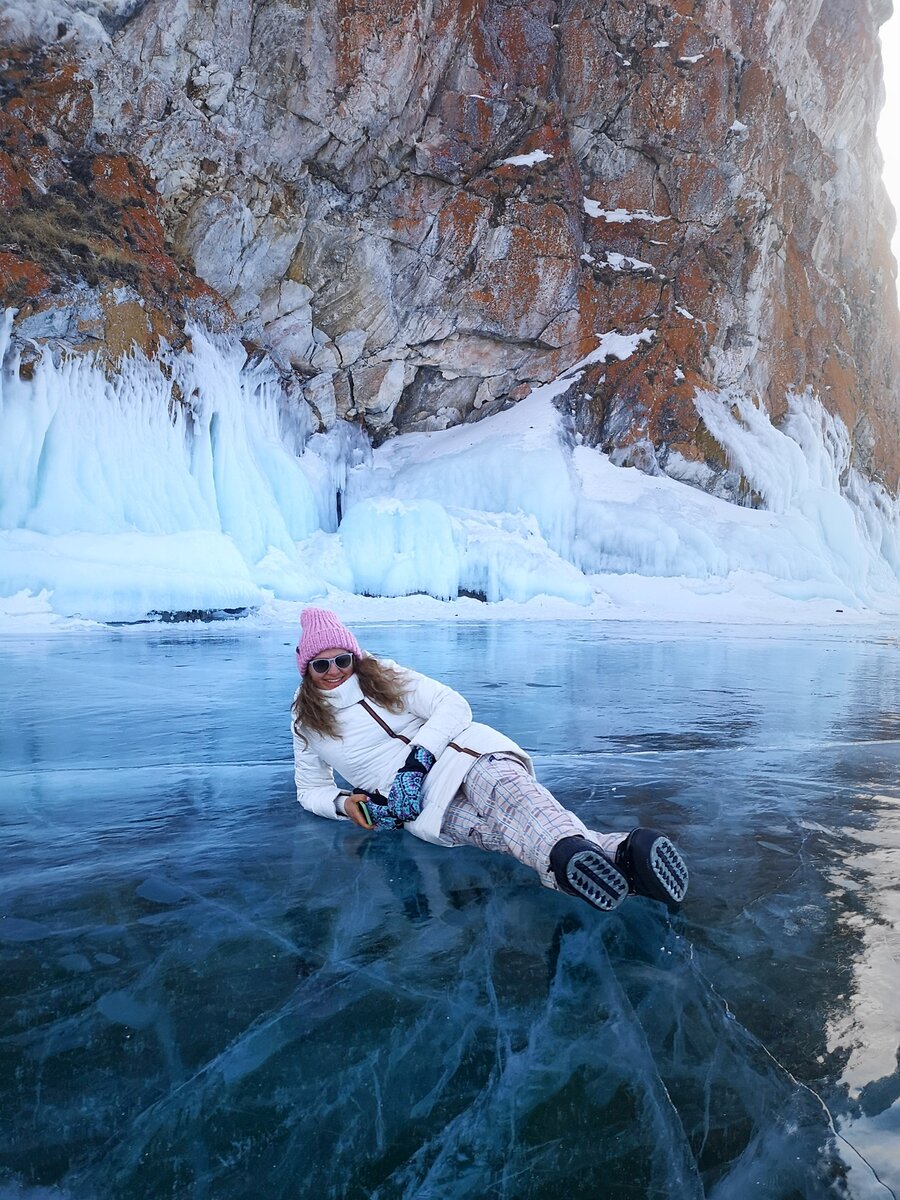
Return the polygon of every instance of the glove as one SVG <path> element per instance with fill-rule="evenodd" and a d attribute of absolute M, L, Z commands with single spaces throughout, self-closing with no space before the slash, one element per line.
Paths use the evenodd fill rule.
<path fill-rule="evenodd" d="M 425 776 L 436 761 L 434 756 L 422 746 L 414 746 L 410 751 L 404 765 L 397 773 L 389 791 L 387 799 L 387 811 L 400 822 L 407 822 L 416 819 L 422 811 L 421 794 Z"/>
<path fill-rule="evenodd" d="M 395 829 L 402 828 L 403 822 L 393 815 L 385 802 L 385 798 L 378 793 L 368 797 L 366 805 L 373 822 L 373 829 Z"/>

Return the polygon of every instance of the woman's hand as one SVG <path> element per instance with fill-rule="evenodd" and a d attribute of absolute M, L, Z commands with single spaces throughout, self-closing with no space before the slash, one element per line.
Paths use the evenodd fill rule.
<path fill-rule="evenodd" d="M 355 823 L 362 828 L 369 830 L 373 829 L 374 825 L 370 822 L 366 820 L 360 808 L 360 803 L 368 801 L 367 794 L 360 792 L 354 792 L 345 798 L 344 803 L 344 810 L 347 816 Z"/>
<path fill-rule="evenodd" d="M 358 825 L 368 831 L 385 828 L 394 829 L 402 827 L 402 822 L 389 812 L 385 804 L 385 798 L 377 793 L 373 796 L 362 792 L 353 792 L 344 799 L 344 808 L 346 815 Z M 372 821 L 366 821 L 361 807 L 364 803 Z"/>

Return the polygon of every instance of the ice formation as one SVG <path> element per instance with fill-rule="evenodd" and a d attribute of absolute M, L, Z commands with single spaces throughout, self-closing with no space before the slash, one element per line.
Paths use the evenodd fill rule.
<path fill-rule="evenodd" d="M 682 481 L 617 467 L 573 436 L 564 396 L 587 363 L 630 356 L 653 332 L 608 333 L 586 359 L 506 412 L 446 431 L 401 435 L 373 451 L 348 425 L 311 437 L 299 403 L 291 408 L 268 367 L 248 365 L 240 344 L 214 341 L 194 330 L 191 352 L 166 352 L 158 362 L 132 356 L 111 381 L 94 360 L 41 356 L 30 380 L 23 380 L 9 348 L 11 314 L 0 327 L 0 356 L 5 357 L 0 404 L 0 596 L 42 595 L 57 614 L 111 621 L 138 620 L 149 613 L 245 609 L 275 598 L 303 601 L 337 592 L 398 597 L 420 592 L 444 600 L 465 592 L 492 601 L 554 597 L 586 607 L 614 576 L 689 580 L 698 592 L 725 590 L 744 577 L 763 583 L 770 594 L 896 611 L 900 557 L 898 503 L 852 469 L 848 431 L 809 394 L 790 397 L 789 415 L 779 429 L 744 395 L 703 393 L 695 401 L 705 423 L 767 507 L 741 508 L 686 484 L 703 482 L 703 465 L 672 461 Z"/>

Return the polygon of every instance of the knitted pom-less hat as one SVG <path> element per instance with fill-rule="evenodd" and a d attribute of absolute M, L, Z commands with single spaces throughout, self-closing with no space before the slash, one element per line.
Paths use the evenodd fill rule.
<path fill-rule="evenodd" d="M 312 607 L 308 607 L 301 612 L 301 635 L 296 652 L 297 665 L 301 676 L 305 674 L 309 662 L 327 649 L 336 648 L 344 649 L 361 658 L 363 653 L 354 635 L 343 625 L 335 614 L 327 610 Z"/>

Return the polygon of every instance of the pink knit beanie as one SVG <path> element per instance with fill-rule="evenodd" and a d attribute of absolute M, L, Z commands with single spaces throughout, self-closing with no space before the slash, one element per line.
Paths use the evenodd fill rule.
<path fill-rule="evenodd" d="M 331 648 L 343 648 L 361 658 L 363 653 L 354 635 L 343 625 L 335 614 L 327 610 L 312 607 L 308 607 L 301 612 L 301 635 L 296 652 L 297 663 L 301 676 L 305 674 L 308 663 L 324 650 Z"/>

